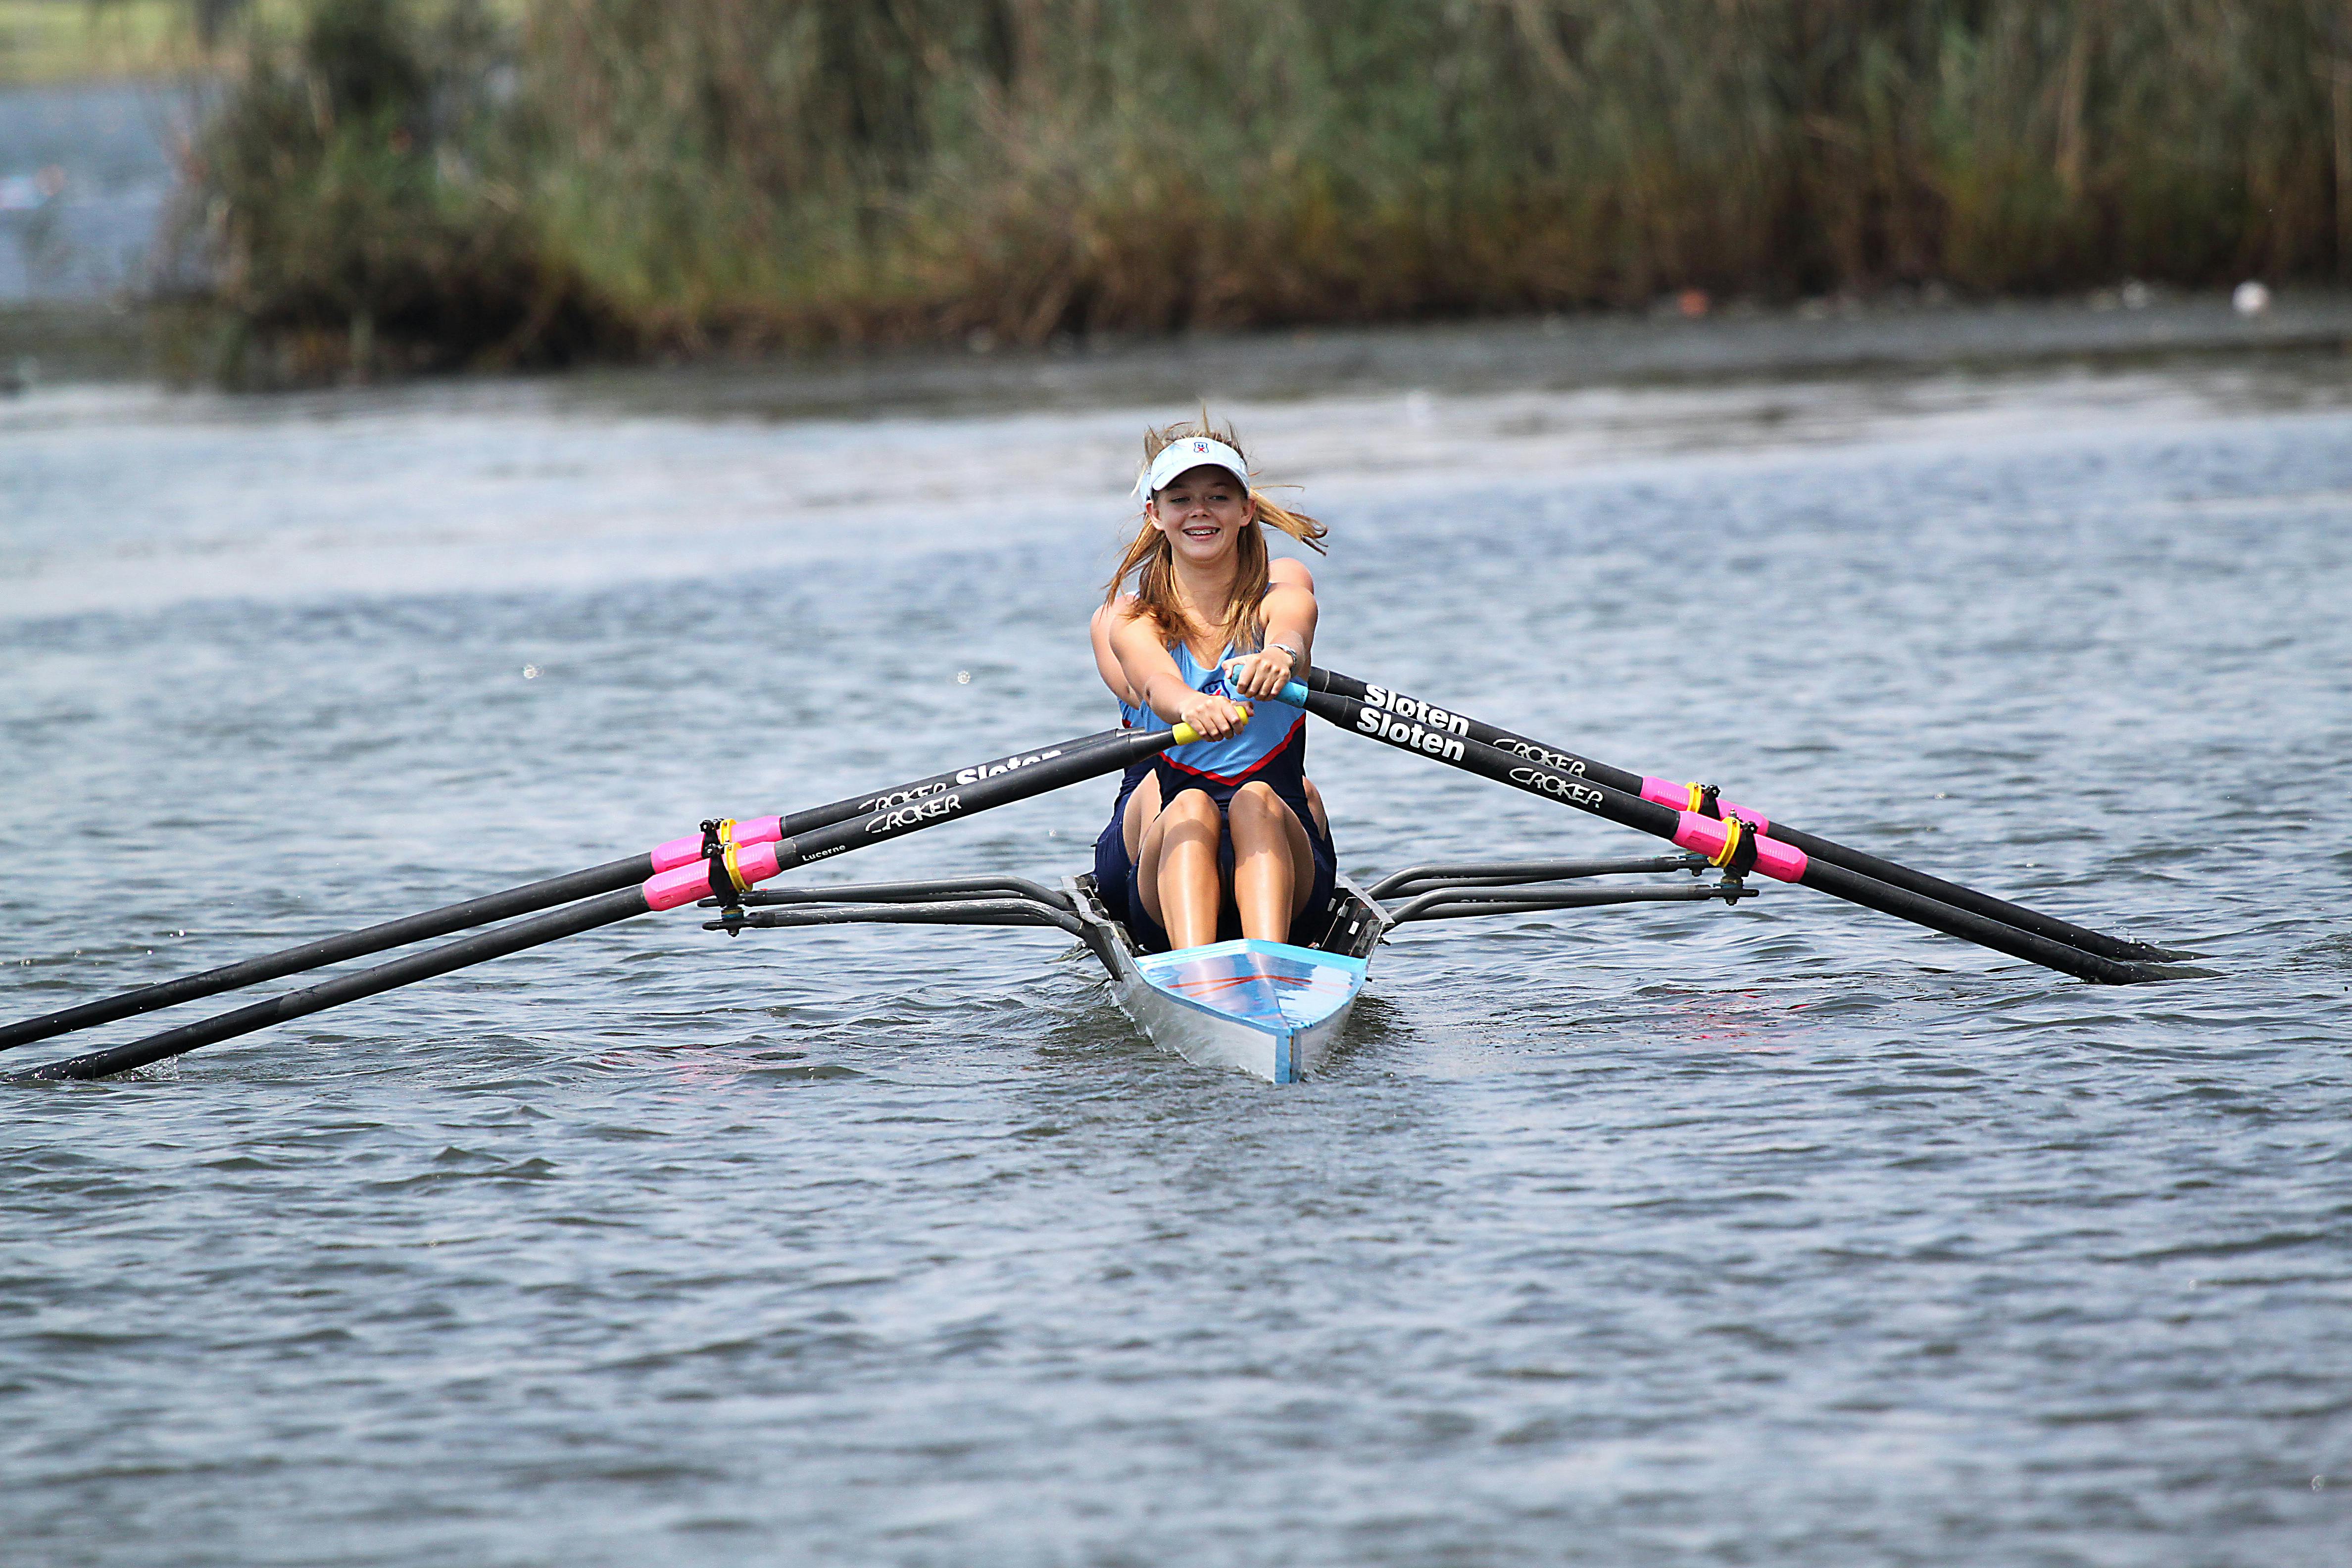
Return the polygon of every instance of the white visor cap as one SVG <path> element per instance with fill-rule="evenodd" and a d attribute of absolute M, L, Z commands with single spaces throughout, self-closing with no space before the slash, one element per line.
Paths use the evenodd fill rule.
<path fill-rule="evenodd" d="M 1203 437 L 1183 437 L 1171 442 L 1156 456 L 1137 482 L 1134 494 L 1139 502 L 1149 501 L 1153 494 L 1187 470 L 1204 466 L 1223 468 L 1234 475 L 1246 495 L 1248 488 L 1248 471 L 1240 453 L 1223 442 Z"/>

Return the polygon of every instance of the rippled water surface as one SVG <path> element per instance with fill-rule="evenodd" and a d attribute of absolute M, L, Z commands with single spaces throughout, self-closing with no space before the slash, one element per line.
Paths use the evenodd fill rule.
<path fill-rule="evenodd" d="M 2352 730 L 2352 404 L 2336 358 L 2113 371 L 1587 391 L 1395 389 L 1233 405 L 1258 459 L 1333 524 L 1320 658 L 1632 767 L 1715 779 L 1780 816 L 2097 925 L 2196 946 L 2221 977 L 2128 990 L 2089 987 L 1811 895 L 1405 929 L 1379 956 L 1347 1044 L 1322 1079 L 1283 1090 L 1163 1058 L 1122 1020 L 1091 963 L 1051 931 L 864 931 L 714 936 L 681 914 L 645 920 L 207 1049 L 134 1081 L 0 1088 L 0 1532 L 11 1563 L 2342 1563 L 2352 1538 L 2352 865 L 2343 801 Z M 1056 405 L 790 420 L 602 382 L 235 402 L 64 388 L 0 406 L 0 1012 L 13 1017 L 641 848 L 712 813 L 786 810 L 1108 722 L 1083 645 L 1142 422 L 1182 408 Z M 1352 873 L 1449 858 L 1647 850 L 1648 840 L 1324 730 L 1312 752 Z M 1094 784 L 818 868 L 800 879 L 1077 868 L 1109 791 Z"/>

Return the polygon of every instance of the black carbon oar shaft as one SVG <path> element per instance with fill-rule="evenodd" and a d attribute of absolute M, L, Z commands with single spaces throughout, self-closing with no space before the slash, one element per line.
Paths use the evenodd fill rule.
<path fill-rule="evenodd" d="M 283 951 L 113 995 L 0 1026 L 0 1050 L 327 965 L 634 886 L 654 873 L 650 854 L 637 856 L 299 945 Z"/>
<path fill-rule="evenodd" d="M 1875 880 L 2104 957 L 2126 961 L 2167 960 L 2189 956 L 2175 950 L 2101 932 L 1920 871 L 1773 820 L 1762 829 L 1768 837 L 1803 850 L 1811 860 L 1841 867 Z M 1643 796 L 1647 778 L 1463 715 L 1468 738 L 1638 796 Z M 1441 707 L 1389 689 L 1373 687 L 1347 675 L 1311 668 L 1304 682 L 1309 689 L 1402 712 Z"/>
<path fill-rule="evenodd" d="M 502 921 L 639 884 L 657 869 L 649 852 L 310 942 L 187 976 L 155 984 L 0 1026 L 0 1050 Z M 956 786 L 963 775 L 1008 767 L 1034 753 L 1015 754 L 804 810 L 779 819 L 783 837 L 813 832 L 895 805 L 923 799 Z M 1113 730 L 1063 743 L 1064 752 L 1085 750 L 1133 732 Z"/>
<path fill-rule="evenodd" d="M 781 817 L 782 834 L 788 837 L 813 832 L 891 805 L 934 795 L 971 781 L 965 775 L 985 775 L 1021 763 L 1035 752 L 1017 752 L 1008 756 L 902 784 L 882 791 L 849 797 Z M 1114 728 L 1063 742 L 1048 751 L 1076 752 L 1131 736 L 1137 731 Z"/>
<path fill-rule="evenodd" d="M 1476 740 L 1469 734 L 1467 721 L 1449 711 L 1427 724 L 1399 719 L 1391 712 L 1334 691 L 1294 689 L 1283 696 L 1342 729 L 1679 844 L 1691 823 L 1706 820 L 1622 790 Z M 1805 864 L 1793 875 L 1768 869 L 1772 876 L 2080 978 L 2105 984 L 2126 984 L 2180 977 L 2158 965 L 2111 959 L 1853 872 L 1800 855 Z M 1773 858 L 1784 865 L 1794 846 L 1786 846 Z"/>
<path fill-rule="evenodd" d="M 689 905 L 710 893 L 709 863 L 698 861 L 646 877 L 639 885 L 612 891 L 471 937 L 129 1043 L 44 1064 L 9 1076 L 8 1081 L 100 1079 L 254 1031 L 658 910 Z M 946 776 L 985 775 L 910 801 L 902 800 L 741 854 L 742 870 L 750 880 L 764 880 L 779 872 L 1111 773 L 1180 742 L 1175 730 L 1119 732 L 1067 744 L 1015 769 L 983 763 Z"/>
<path fill-rule="evenodd" d="M 648 912 L 643 890 L 633 887 L 583 900 L 448 944 L 122 1045 L 53 1062 L 10 1076 L 14 1081 L 99 1079 L 142 1067 L 215 1043 Z"/>

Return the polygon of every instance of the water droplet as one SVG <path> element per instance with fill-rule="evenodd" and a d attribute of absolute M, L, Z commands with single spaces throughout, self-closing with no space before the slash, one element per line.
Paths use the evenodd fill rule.
<path fill-rule="evenodd" d="M 956 677 L 957 683 L 961 685 L 969 685 L 972 678 L 970 670 L 960 670 Z"/>
<path fill-rule="evenodd" d="M 536 679 L 540 672 L 538 667 L 532 664 L 526 664 L 522 668 L 522 675 L 525 679 Z"/>

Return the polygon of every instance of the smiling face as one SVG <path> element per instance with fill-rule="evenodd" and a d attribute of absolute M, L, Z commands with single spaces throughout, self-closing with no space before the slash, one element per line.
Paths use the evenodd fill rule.
<path fill-rule="evenodd" d="M 1223 467 L 1206 465 L 1183 471 L 1154 495 L 1146 509 L 1154 525 L 1168 537 L 1177 556 L 1196 565 L 1210 566 L 1227 557 L 1234 549 L 1241 529 L 1255 520 L 1255 505 L 1245 487 Z"/>

